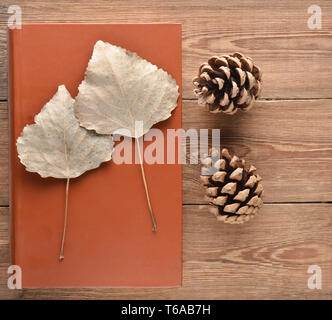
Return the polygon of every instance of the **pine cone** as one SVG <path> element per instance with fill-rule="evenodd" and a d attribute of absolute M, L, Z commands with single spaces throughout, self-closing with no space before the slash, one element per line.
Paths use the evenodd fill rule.
<path fill-rule="evenodd" d="M 259 209 L 262 205 L 263 187 L 261 183 L 261 177 L 255 173 L 256 169 L 253 165 L 248 169 L 245 168 L 245 161 L 240 159 L 236 156 L 231 156 L 227 149 L 222 149 L 221 158 L 217 149 L 211 149 L 207 157 L 202 160 L 202 166 L 201 179 L 206 189 L 206 197 L 212 206 L 208 210 L 217 216 L 217 219 L 226 223 L 239 224 L 247 221 L 256 215 Z"/>
<path fill-rule="evenodd" d="M 194 92 L 198 98 L 198 103 L 207 105 L 210 112 L 215 113 L 223 112 L 229 114 L 235 114 L 239 108 L 240 110 L 247 111 L 251 109 L 255 100 L 260 96 L 262 85 L 261 78 L 262 74 L 259 67 L 255 65 L 250 57 L 246 57 L 240 53 L 235 53 L 228 55 L 224 55 L 221 57 L 214 56 L 209 59 L 207 63 L 202 64 L 199 69 L 198 77 L 193 79 L 194 88 Z"/>

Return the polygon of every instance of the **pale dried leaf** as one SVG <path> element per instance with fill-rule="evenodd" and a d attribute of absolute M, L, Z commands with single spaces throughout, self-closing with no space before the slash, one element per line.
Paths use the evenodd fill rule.
<path fill-rule="evenodd" d="M 78 119 L 74 116 L 74 101 L 64 85 L 58 87 L 57 93 L 53 97 L 42 109 L 39 114 L 35 116 L 35 124 L 25 126 L 21 135 L 17 140 L 17 145 L 18 155 L 21 161 L 26 167 L 27 171 L 39 173 L 42 177 L 67 178 L 74 178 L 79 176 L 88 170 L 96 168 L 103 162 L 110 160 L 113 149 L 113 141 L 111 137 L 99 135 L 92 131 L 89 131 L 84 128 L 80 127 Z"/>
<path fill-rule="evenodd" d="M 153 125 L 170 117 L 172 110 L 176 107 L 179 94 L 176 82 L 168 73 L 140 57 L 136 54 L 114 45 L 99 40 L 94 47 L 93 54 L 89 62 L 86 72 L 84 81 L 79 85 L 79 92 L 75 104 L 75 113 L 83 127 L 92 129 L 101 134 L 111 134 L 120 129 L 125 129 L 129 132 L 122 134 L 138 138 L 145 134 Z M 135 121 L 143 121 L 143 128 L 141 132 L 135 130 Z"/>

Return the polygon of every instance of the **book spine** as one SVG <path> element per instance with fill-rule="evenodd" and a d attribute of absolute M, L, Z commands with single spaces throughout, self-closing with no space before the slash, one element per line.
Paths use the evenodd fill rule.
<path fill-rule="evenodd" d="M 20 29 L 8 29 L 7 37 L 8 41 L 8 102 L 9 124 L 9 211 L 10 215 L 9 224 L 10 253 L 10 264 L 13 265 L 16 263 L 15 254 L 15 208 L 14 175 L 12 164 L 15 158 L 16 154 L 15 124 L 14 117 L 15 112 L 13 111 L 17 108 L 17 104 L 20 103 L 19 94 L 19 83 L 20 79 L 18 74 L 19 70 L 18 66 L 19 52 L 19 47 L 17 41 L 17 37 L 20 36 Z"/>

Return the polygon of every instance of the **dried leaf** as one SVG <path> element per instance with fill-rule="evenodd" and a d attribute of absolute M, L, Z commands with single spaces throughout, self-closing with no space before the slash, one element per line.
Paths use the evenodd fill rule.
<path fill-rule="evenodd" d="M 103 162 L 110 160 L 113 149 L 113 139 L 109 136 L 102 136 L 80 127 L 78 119 L 74 116 L 74 101 L 64 85 L 60 85 L 57 92 L 49 102 L 44 106 L 39 114 L 35 118 L 35 124 L 25 126 L 21 135 L 17 141 L 17 145 L 18 155 L 22 164 L 26 166 L 27 171 L 39 173 L 44 178 L 48 177 L 61 178 L 74 178 L 79 176 L 88 170 L 96 168 Z"/>
<path fill-rule="evenodd" d="M 61 262 L 64 258 L 64 249 L 68 209 L 68 204 L 69 182 L 71 178 L 75 178 L 87 171 L 98 167 L 103 162 L 110 160 L 113 149 L 113 139 L 109 136 L 102 136 L 81 127 L 78 120 L 74 114 L 74 101 L 64 85 L 60 85 L 57 92 L 35 117 L 35 124 L 25 126 L 20 137 L 17 140 L 17 145 L 18 155 L 22 164 L 25 165 L 27 171 L 39 173 L 43 178 L 50 177 L 67 179 L 66 186 L 64 225 L 59 258 Z"/>
<path fill-rule="evenodd" d="M 75 113 L 83 127 L 92 129 L 101 134 L 120 133 L 124 135 L 136 138 L 137 143 L 139 137 L 147 133 L 153 125 L 170 117 L 172 110 L 176 107 L 179 94 L 176 82 L 168 73 L 140 57 L 136 54 L 119 47 L 98 40 L 94 47 L 93 54 L 88 64 L 84 80 L 79 87 L 79 92 L 75 102 Z M 156 224 L 151 204 L 139 147 L 138 149 L 144 186 L 153 226 L 152 230 L 156 232 Z M 141 127 L 135 128 L 139 120 Z"/>
<path fill-rule="evenodd" d="M 172 110 L 176 107 L 179 94 L 176 82 L 168 73 L 140 57 L 136 54 L 121 48 L 99 40 L 95 45 L 93 53 L 87 68 L 84 81 L 79 85 L 79 92 L 75 104 L 75 113 L 83 127 L 92 129 L 101 134 L 110 134 L 119 129 L 127 129 L 132 137 L 138 138 L 146 133 L 153 125 L 170 117 Z M 140 133 L 135 128 L 135 121 L 143 121 L 143 129 Z"/>

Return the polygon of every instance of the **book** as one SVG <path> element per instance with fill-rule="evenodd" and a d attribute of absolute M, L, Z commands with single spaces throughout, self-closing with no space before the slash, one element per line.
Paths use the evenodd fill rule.
<path fill-rule="evenodd" d="M 128 49 L 171 74 L 179 86 L 180 95 L 177 108 L 173 112 L 171 117 L 155 126 L 163 131 L 165 138 L 167 129 L 181 129 L 181 107 L 182 37 L 180 24 L 23 24 L 21 29 L 9 30 L 10 148 L 10 191 L 12 264 L 22 267 L 22 288 L 49 287 L 172 287 L 181 286 L 182 280 L 182 164 L 144 164 L 152 205 L 158 225 L 158 232 L 153 232 L 139 164 L 116 164 L 112 161 L 103 164 L 98 168 L 70 181 L 68 216 L 64 261 L 59 263 L 59 255 L 64 217 L 66 179 L 41 178 L 38 174 L 27 172 L 17 156 L 16 140 L 25 125 L 34 123 L 34 117 L 56 92 L 59 85 L 64 84 L 75 99 L 95 44 L 99 39 Z M 152 142 L 144 141 L 144 148 Z"/>

